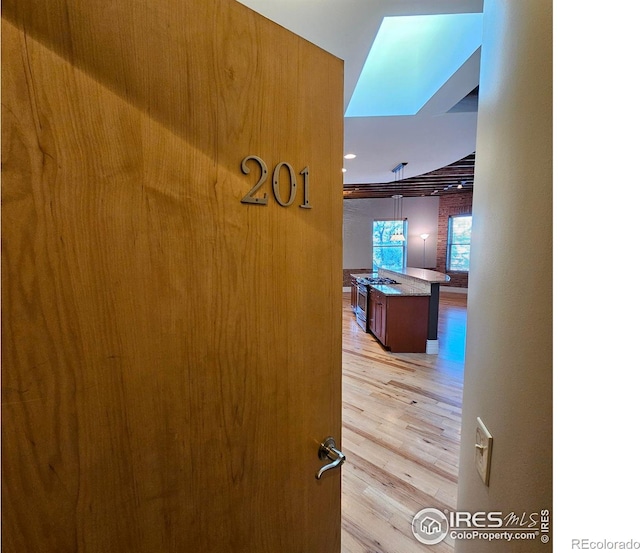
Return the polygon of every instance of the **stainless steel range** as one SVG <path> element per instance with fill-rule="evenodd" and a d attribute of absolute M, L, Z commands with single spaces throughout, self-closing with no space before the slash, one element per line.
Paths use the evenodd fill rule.
<path fill-rule="evenodd" d="M 359 277 L 356 279 L 357 287 L 357 300 L 355 312 L 357 324 L 367 332 L 369 331 L 368 324 L 368 305 L 369 285 L 385 285 L 398 284 L 398 282 L 390 278 L 384 277 Z"/>

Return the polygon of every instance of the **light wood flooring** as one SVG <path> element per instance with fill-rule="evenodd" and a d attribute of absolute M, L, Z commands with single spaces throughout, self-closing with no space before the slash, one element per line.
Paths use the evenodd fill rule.
<path fill-rule="evenodd" d="M 343 296 L 343 432 L 342 449 L 348 459 L 342 468 L 342 553 L 409 553 L 430 551 L 452 553 L 453 547 L 447 540 L 435 546 L 428 547 L 416 541 L 410 529 L 414 514 L 425 507 L 454 510 L 456 502 L 466 323 L 466 294 L 441 293 L 439 321 L 439 355 L 409 353 L 397 354 L 386 351 L 371 334 L 367 334 L 357 325 L 349 304 L 349 293 Z"/>

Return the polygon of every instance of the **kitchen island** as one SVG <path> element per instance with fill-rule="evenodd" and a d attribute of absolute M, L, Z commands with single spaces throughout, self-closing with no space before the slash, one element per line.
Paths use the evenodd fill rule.
<path fill-rule="evenodd" d="M 438 337 L 437 333 L 438 319 L 439 289 L 440 284 L 449 281 L 450 277 L 442 273 L 425 269 L 407 268 L 401 271 L 394 271 L 387 269 L 379 269 L 375 277 L 393 280 L 394 284 L 368 284 L 365 302 L 366 324 L 363 328 L 374 335 L 384 347 L 394 352 L 424 352 L 431 354 L 438 354 Z M 352 274 L 352 305 L 357 312 L 356 298 L 362 295 L 362 281 L 374 274 Z M 360 301 L 360 315 L 362 316 L 362 301 Z"/>

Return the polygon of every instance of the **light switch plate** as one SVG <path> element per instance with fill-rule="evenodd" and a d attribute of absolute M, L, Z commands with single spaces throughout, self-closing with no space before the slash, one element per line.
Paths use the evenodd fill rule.
<path fill-rule="evenodd" d="M 489 480 L 491 460 L 493 438 L 481 419 L 478 416 L 475 439 L 475 461 L 476 467 L 481 478 L 485 485 L 489 486 Z"/>

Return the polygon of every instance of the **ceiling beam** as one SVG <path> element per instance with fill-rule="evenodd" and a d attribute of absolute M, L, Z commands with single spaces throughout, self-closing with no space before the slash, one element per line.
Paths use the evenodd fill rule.
<path fill-rule="evenodd" d="M 383 183 L 343 184 L 343 197 L 350 199 L 375 198 L 390 197 L 395 194 L 400 194 L 407 197 L 415 197 L 448 194 L 463 192 L 473 190 L 475 163 L 475 152 L 447 166 L 424 174 L 400 180 Z"/>

